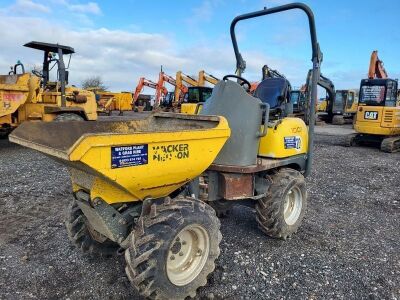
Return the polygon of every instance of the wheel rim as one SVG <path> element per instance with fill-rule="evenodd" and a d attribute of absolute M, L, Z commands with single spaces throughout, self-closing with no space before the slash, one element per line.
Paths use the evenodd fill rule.
<path fill-rule="evenodd" d="M 198 224 L 191 224 L 180 231 L 171 244 L 169 248 L 166 266 L 167 268 L 167 275 L 169 279 L 174 285 L 181 286 L 186 285 L 193 281 L 199 274 L 202 270 L 208 258 L 210 245 L 210 241 L 209 236 L 204 227 Z"/>
<path fill-rule="evenodd" d="M 295 224 L 299 217 L 301 212 L 303 200 L 303 195 L 300 190 L 299 187 L 295 186 L 290 189 L 286 195 L 284 207 L 284 217 L 285 221 L 288 225 L 292 225 Z"/>

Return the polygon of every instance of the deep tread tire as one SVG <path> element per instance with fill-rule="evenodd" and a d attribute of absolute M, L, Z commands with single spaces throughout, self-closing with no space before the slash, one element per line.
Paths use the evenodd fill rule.
<path fill-rule="evenodd" d="M 84 118 L 81 116 L 77 114 L 73 113 L 64 113 L 57 115 L 54 121 L 59 122 L 76 121 L 84 121 Z"/>
<path fill-rule="evenodd" d="M 117 254 L 117 250 L 119 249 L 119 245 L 110 240 L 105 238 L 104 242 L 100 242 L 94 239 L 91 234 L 89 230 L 88 223 L 87 219 L 77 204 L 75 200 L 68 206 L 66 213 L 65 220 L 65 224 L 69 238 L 74 245 L 83 252 L 93 256 L 107 257 L 111 257 Z"/>
<path fill-rule="evenodd" d="M 305 180 L 302 174 L 294 169 L 283 168 L 271 176 L 272 183 L 267 196 L 260 199 L 256 206 L 257 222 L 261 230 L 268 235 L 275 238 L 286 239 L 298 230 L 305 213 L 307 204 L 307 193 Z M 288 192 L 297 185 L 302 194 L 302 205 L 300 213 L 295 223 L 291 225 L 287 224 L 284 217 L 284 210 L 285 198 Z"/>
<path fill-rule="evenodd" d="M 125 269 L 128 277 L 134 288 L 143 296 L 150 299 L 184 299 L 189 296 L 194 298 L 197 289 L 207 284 L 207 277 L 215 268 L 215 261 L 218 257 L 220 253 L 219 245 L 222 237 L 220 231 L 220 223 L 213 209 L 205 203 L 196 199 L 179 196 L 178 198 L 172 200 L 168 198 L 161 204 L 153 204 L 149 215 L 140 217 L 138 224 L 131 239 L 130 246 L 125 252 L 125 257 L 127 265 Z M 177 234 L 184 228 L 191 224 L 199 224 L 205 228 L 209 236 L 209 240 L 210 244 L 208 257 L 203 268 L 197 277 L 187 284 L 182 286 L 172 284 L 167 275 L 166 262 L 170 245 L 174 241 Z"/>

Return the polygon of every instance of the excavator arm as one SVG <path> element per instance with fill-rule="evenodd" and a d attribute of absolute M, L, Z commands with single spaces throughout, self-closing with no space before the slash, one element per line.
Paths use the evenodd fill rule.
<path fill-rule="evenodd" d="M 159 74 L 159 79 L 158 79 L 156 95 L 155 102 L 155 107 L 157 107 L 161 104 L 161 100 L 163 96 L 165 97 L 168 93 L 168 91 L 166 87 L 165 86 L 165 82 L 166 82 L 174 86 L 176 90 L 177 82 L 173 77 L 166 74 L 162 71 Z"/>
<path fill-rule="evenodd" d="M 374 50 L 371 55 L 369 68 L 368 77 L 369 79 L 373 79 L 377 78 L 384 79 L 388 78 L 388 75 L 384 67 L 383 61 L 379 59 L 377 50 Z"/>
<path fill-rule="evenodd" d="M 143 77 L 141 77 L 137 86 L 135 90 L 133 99 L 134 101 L 135 102 L 145 86 L 155 89 L 157 89 L 157 83 L 154 82 Z"/>
<path fill-rule="evenodd" d="M 189 91 L 187 85 L 194 86 L 200 86 L 199 81 L 185 74 L 181 71 L 176 72 L 176 81 L 175 98 L 175 102 L 179 101 L 180 97 Z"/>
<path fill-rule="evenodd" d="M 221 80 L 212 75 L 207 73 L 203 70 L 202 69 L 199 73 L 198 78 L 198 85 L 200 86 L 204 86 L 207 81 L 213 85 L 215 85 Z"/>

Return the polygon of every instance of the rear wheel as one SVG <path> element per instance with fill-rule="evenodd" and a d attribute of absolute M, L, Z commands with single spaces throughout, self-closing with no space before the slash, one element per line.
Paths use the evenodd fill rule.
<path fill-rule="evenodd" d="M 73 113 L 64 113 L 57 115 L 54 121 L 58 122 L 75 121 L 84 121 L 84 118 L 81 116 L 77 114 Z"/>
<path fill-rule="evenodd" d="M 271 237 L 285 239 L 289 237 L 296 232 L 301 223 L 305 213 L 307 204 L 307 197 L 306 184 L 303 175 L 294 169 L 282 168 L 275 174 L 271 176 L 272 182 L 268 195 L 260 199 L 256 206 L 257 217 L 257 221 L 261 230 Z"/>
<path fill-rule="evenodd" d="M 189 296 L 194 298 L 197 289 L 207 284 L 207 277 L 215 268 L 214 262 L 220 254 L 219 244 L 221 240 L 220 223 L 213 209 L 204 202 L 190 198 L 179 197 L 172 200 L 168 198 L 161 204 L 153 204 L 149 215 L 143 216 L 139 219 L 138 226 L 135 230 L 129 247 L 125 252 L 126 264 L 126 273 L 134 288 L 138 290 L 141 295 L 153 299 L 184 299 Z"/>
<path fill-rule="evenodd" d="M 67 230 L 68 236 L 72 243 L 79 249 L 85 253 L 96 256 L 110 257 L 116 254 L 119 248 L 118 244 L 112 241 L 94 229 L 88 221 L 76 202 L 77 201 L 73 201 L 68 207 L 66 212 L 65 225 Z"/>

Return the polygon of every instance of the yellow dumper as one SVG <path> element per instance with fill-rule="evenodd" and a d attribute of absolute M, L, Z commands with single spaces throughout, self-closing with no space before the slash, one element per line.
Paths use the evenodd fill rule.
<path fill-rule="evenodd" d="M 7 75 L 0 75 L 0 135 L 6 135 L 14 128 L 26 121 L 36 121 L 40 120 L 48 122 L 56 119 L 60 121 L 71 120 L 97 120 L 97 107 L 94 93 L 71 86 L 67 86 L 69 74 L 63 60 L 64 55 L 70 55 L 74 53 L 74 49 L 70 47 L 61 45 L 38 42 L 31 42 L 23 45 L 30 48 L 43 51 L 44 55 L 43 66 L 41 71 L 33 70 L 32 73 L 26 73 L 23 64 L 19 62 L 15 65 L 12 71 Z M 57 81 L 50 81 L 50 73 L 53 66 L 57 72 Z"/>
<path fill-rule="evenodd" d="M 70 169 L 74 199 L 69 208 L 65 223 L 69 237 L 76 246 L 85 252 L 106 256 L 124 251 L 127 277 L 142 296 L 154 299 L 183 299 L 196 296 L 196 289 L 207 284 L 207 276 L 215 269 L 215 261 L 220 253 L 219 245 L 221 240 L 220 224 L 217 214 L 224 215 L 234 203 L 244 203 L 255 208 L 257 222 L 261 230 L 272 237 L 285 239 L 297 231 L 303 219 L 307 204 L 306 176 L 310 174 L 312 158 L 316 89 L 322 55 L 319 51 L 312 11 L 305 5 L 296 3 L 259 11 L 236 17 L 231 24 L 231 35 L 238 68 L 236 75 L 227 75 L 216 84 L 211 96 L 205 103 L 200 115 L 165 113 L 153 113 L 142 119 L 129 120 L 125 117 L 95 122 L 70 122 L 66 125 L 56 122 L 23 124 L 10 135 L 11 141 L 40 151 L 67 165 Z M 239 21 L 292 9 L 299 9 L 305 12 L 309 19 L 313 53 L 312 58 L 313 64 L 311 108 L 311 121 L 308 129 L 302 119 L 290 117 L 290 106 L 278 113 L 269 107 L 267 95 L 279 95 L 279 93 L 266 93 L 264 89 L 269 86 L 261 82 L 253 96 L 246 93 L 250 83 L 241 76 L 245 64 L 239 52 L 234 28 Z"/>

